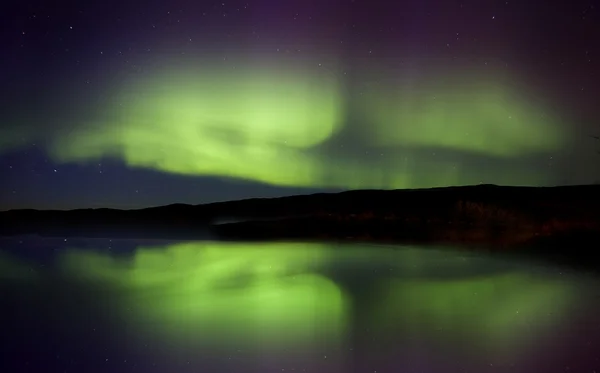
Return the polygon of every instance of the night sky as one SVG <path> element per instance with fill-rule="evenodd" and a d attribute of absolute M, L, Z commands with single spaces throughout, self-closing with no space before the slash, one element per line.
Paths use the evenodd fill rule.
<path fill-rule="evenodd" d="M 0 66 L 0 209 L 104 207 L 134 208 L 179 202 L 196 204 L 224 200 L 360 188 L 407 188 L 488 183 L 511 185 L 552 185 L 600 182 L 600 142 L 590 137 L 600 135 L 600 7 L 595 0 L 506 1 L 484 0 L 359 0 L 89 1 L 58 1 L 4 2 L 0 18 L 2 48 Z"/>

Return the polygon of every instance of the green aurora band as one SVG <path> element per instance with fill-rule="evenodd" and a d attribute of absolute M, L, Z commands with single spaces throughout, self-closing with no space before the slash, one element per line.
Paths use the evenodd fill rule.
<path fill-rule="evenodd" d="M 526 156 L 536 152 L 550 152 L 560 149 L 564 142 L 564 134 L 561 130 L 557 114 L 524 87 L 507 83 L 500 76 L 492 80 L 472 72 L 471 76 L 433 78 L 429 81 L 391 87 L 383 86 L 373 90 L 365 98 L 365 106 L 372 115 L 374 126 L 365 134 L 378 146 L 406 145 L 411 146 L 431 146 L 471 152 L 503 158 Z"/>
<path fill-rule="evenodd" d="M 93 119 L 91 125 L 62 138 L 52 149 L 54 156 L 62 161 L 79 161 L 111 156 L 121 158 L 130 166 L 151 168 L 178 174 L 224 176 L 280 185 L 314 186 L 322 160 L 305 150 L 323 143 L 341 127 L 343 116 L 339 83 L 329 74 L 292 73 L 272 68 L 245 70 L 195 72 L 157 73 L 153 80 L 128 83 L 114 99 L 114 106 L 106 108 L 107 121 Z"/>
<path fill-rule="evenodd" d="M 140 76 L 126 77 L 114 88 L 108 90 L 100 106 L 86 114 L 77 112 L 72 123 L 44 139 L 51 156 L 58 162 L 94 162 L 106 157 L 120 159 L 130 166 L 192 176 L 212 176 L 247 180 L 282 186 L 348 188 L 409 188 L 471 184 L 483 181 L 501 184 L 541 185 L 549 183 L 549 175 L 542 171 L 534 173 L 521 164 L 523 157 L 535 157 L 563 148 L 567 141 L 556 114 L 534 94 L 501 76 L 465 71 L 454 74 L 433 74 L 409 83 L 378 76 L 355 93 L 336 73 L 315 63 L 295 64 L 285 61 L 240 64 L 236 67 L 192 61 L 166 62 Z M 14 148 L 34 137 L 33 127 L 24 125 L 0 133 L 2 151 Z M 464 159 L 486 158 L 493 165 L 484 168 L 464 162 Z M 335 141 L 345 136 L 350 142 L 346 151 L 339 151 Z"/>

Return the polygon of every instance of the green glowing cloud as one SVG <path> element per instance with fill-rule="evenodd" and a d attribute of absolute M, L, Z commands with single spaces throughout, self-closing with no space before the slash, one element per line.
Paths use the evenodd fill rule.
<path fill-rule="evenodd" d="M 248 347 L 288 345 L 292 342 L 307 345 L 324 341 L 339 341 L 346 326 L 346 302 L 344 294 L 332 281 L 313 272 L 326 258 L 324 249 L 321 245 L 285 244 L 263 244 L 257 247 L 251 244 L 187 243 L 170 246 L 163 249 L 138 249 L 132 262 L 97 253 L 70 251 L 61 260 L 62 268 L 69 277 L 87 281 L 102 282 L 123 290 L 124 297 L 119 307 L 128 325 L 137 325 L 144 337 L 169 338 L 176 341 L 208 340 L 214 346 L 231 338 L 241 345 Z"/>
<path fill-rule="evenodd" d="M 5 151 L 38 140 L 44 143 L 55 160 L 62 162 L 90 162 L 106 157 L 115 157 L 130 166 L 192 176 L 212 176 L 241 179 L 282 186 L 345 188 L 413 188 L 486 183 L 532 185 L 549 184 L 546 172 L 531 173 L 528 166 L 515 163 L 516 158 L 559 149 L 565 141 L 555 114 L 502 77 L 463 72 L 454 76 L 448 72 L 440 78 L 417 79 L 416 83 L 394 81 L 394 73 L 385 76 L 384 80 L 368 76 L 360 92 L 343 91 L 343 81 L 329 69 L 314 63 L 292 65 L 291 61 L 257 61 L 218 66 L 213 63 L 184 59 L 180 61 L 167 61 L 137 77 L 126 78 L 108 90 L 95 112 L 77 108 L 69 115 L 63 113 L 59 118 L 74 118 L 74 123 L 65 125 L 58 133 L 44 133 L 28 119 L 0 132 L 0 149 Z M 485 166 L 468 162 L 477 157 L 485 157 Z M 342 136 L 348 141 L 342 152 L 337 142 Z M 434 158 L 429 155 L 444 153 Z"/>
<path fill-rule="evenodd" d="M 497 157 L 513 157 L 560 149 L 565 142 L 565 138 L 556 114 L 531 94 L 527 95 L 524 88 L 513 87 L 500 79 L 492 80 L 488 77 L 471 74 L 452 79 L 447 77 L 435 82 L 433 78 L 422 83 L 389 85 L 366 92 L 364 103 L 372 116 L 374 127 L 367 130 L 365 136 L 370 137 L 377 146 L 405 145 L 418 147 L 423 146 L 432 146 L 463 151 L 470 151 Z"/>
<path fill-rule="evenodd" d="M 342 105 L 338 81 L 328 73 L 295 72 L 272 68 L 226 70 L 220 69 L 157 74 L 150 79 L 131 83 L 118 93 L 102 115 L 104 119 L 92 118 L 92 124 L 64 135 L 51 150 L 58 159 L 66 161 L 82 161 L 111 155 L 121 157 L 131 166 L 148 167 L 180 174 L 226 176 L 284 185 L 310 185 L 314 179 L 319 160 L 305 151 L 329 139 L 340 127 L 342 119 Z"/>

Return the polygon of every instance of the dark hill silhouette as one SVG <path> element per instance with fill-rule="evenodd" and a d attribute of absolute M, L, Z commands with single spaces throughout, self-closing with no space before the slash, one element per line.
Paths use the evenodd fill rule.
<path fill-rule="evenodd" d="M 600 237 L 600 185 L 591 185 L 535 188 L 488 185 L 402 190 L 360 190 L 337 193 L 304 195 L 264 199 L 252 199 L 197 205 L 176 204 L 135 210 L 97 209 L 85 209 L 65 211 L 49 210 L 15 210 L 0 212 L 0 236 L 33 234 L 49 236 L 116 237 L 189 239 L 211 238 L 226 239 L 373 239 L 391 241 L 496 243 L 506 245 L 513 245 L 552 238 L 555 242 L 559 237 Z"/>

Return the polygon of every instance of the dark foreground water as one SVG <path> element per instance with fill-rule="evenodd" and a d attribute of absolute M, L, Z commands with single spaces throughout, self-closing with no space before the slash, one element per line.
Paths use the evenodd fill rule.
<path fill-rule="evenodd" d="M 454 251 L 406 247 L 288 243 L 248 244 L 244 243 L 89 240 L 23 238 L 0 240 L 1 349 L 0 372 L 73 372 L 82 373 L 105 372 L 181 373 L 190 372 L 320 372 L 327 373 L 350 372 L 600 372 L 600 286 L 595 276 L 579 274 L 560 269 Z"/>

